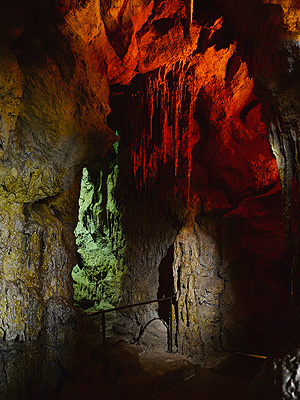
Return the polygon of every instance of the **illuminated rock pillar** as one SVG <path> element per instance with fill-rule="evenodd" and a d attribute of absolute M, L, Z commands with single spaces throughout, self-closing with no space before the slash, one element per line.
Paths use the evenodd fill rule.
<path fill-rule="evenodd" d="M 174 281 L 176 300 L 178 311 L 176 337 L 178 349 L 182 353 L 191 357 L 200 364 L 205 364 L 206 357 L 215 352 L 220 350 L 220 338 L 221 316 L 219 309 L 219 297 L 222 290 L 222 281 L 218 276 L 218 271 L 220 264 L 220 254 L 218 246 L 214 239 L 194 222 L 190 222 L 181 229 L 175 241 L 174 248 L 174 261 L 173 265 Z"/>

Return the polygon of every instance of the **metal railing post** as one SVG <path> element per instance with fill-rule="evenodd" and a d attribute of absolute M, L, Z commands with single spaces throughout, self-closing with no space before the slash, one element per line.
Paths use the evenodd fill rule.
<path fill-rule="evenodd" d="M 105 323 L 106 325 L 105 317 L 105 313 L 102 313 L 102 321 L 101 319 L 102 327 L 102 364 L 104 380 L 105 382 L 106 374 L 106 334 L 105 330 L 106 328 Z"/>
<path fill-rule="evenodd" d="M 168 351 L 171 352 L 172 352 L 172 327 L 173 323 L 172 308 L 172 299 L 174 298 L 170 298 L 169 303 L 170 308 L 169 311 L 169 316 L 168 333 Z"/>
<path fill-rule="evenodd" d="M 105 310 L 102 310 L 85 314 L 86 316 L 99 315 L 101 314 L 102 320 L 101 319 L 102 331 L 102 353 L 103 375 L 105 382 L 107 377 L 106 370 L 106 327 L 105 314 L 109 312 L 117 311 L 126 309 L 143 305 L 151 304 L 157 302 L 161 302 L 169 300 L 170 309 L 169 311 L 169 315 L 168 332 L 167 330 L 168 338 L 168 351 L 171 352 L 173 351 L 173 343 L 172 345 L 173 335 L 172 331 L 173 325 L 173 311 L 172 306 L 173 300 L 176 297 L 174 296 L 142 302 L 114 308 Z"/>

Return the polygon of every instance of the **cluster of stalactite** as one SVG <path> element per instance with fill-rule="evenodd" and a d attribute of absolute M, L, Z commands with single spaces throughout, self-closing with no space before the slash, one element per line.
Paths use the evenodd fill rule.
<path fill-rule="evenodd" d="M 133 142 L 131 150 L 136 184 L 139 189 L 151 186 L 158 175 L 158 166 L 161 162 L 165 163 L 172 158 L 174 165 L 174 176 L 179 177 L 185 177 L 184 194 L 189 199 L 191 176 L 191 159 L 192 149 L 195 143 L 193 129 L 193 115 L 196 98 L 196 92 L 194 84 L 195 78 L 194 68 L 180 61 L 171 68 L 162 67 L 153 71 L 146 75 L 144 88 L 138 92 L 135 101 L 135 126 L 133 126 Z"/>

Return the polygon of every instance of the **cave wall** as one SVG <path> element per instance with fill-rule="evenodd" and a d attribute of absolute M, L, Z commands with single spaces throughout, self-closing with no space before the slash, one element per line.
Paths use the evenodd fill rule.
<path fill-rule="evenodd" d="M 215 340 L 215 349 L 267 352 L 275 348 L 280 336 L 284 317 L 289 305 L 290 276 L 289 261 L 286 256 L 285 237 L 281 201 L 281 191 L 276 161 L 268 141 L 268 132 L 261 114 L 262 107 L 253 91 L 253 80 L 227 23 L 216 12 L 209 14 L 211 21 L 201 32 L 196 50 L 186 63 L 176 63 L 135 78 L 128 87 L 117 85 L 111 88 L 112 123 L 119 133 L 121 140 L 129 142 L 132 166 L 128 172 L 141 192 L 146 197 L 158 191 L 165 204 L 165 213 L 180 226 L 173 223 L 177 231 L 195 219 L 201 231 L 207 232 L 218 247 L 214 273 L 206 290 L 212 294 L 213 300 L 206 299 L 208 306 L 218 307 L 220 332 Z M 189 306 L 182 302 L 178 315 L 182 314 L 182 330 L 186 330 L 186 316 Z M 183 298 L 187 288 L 175 288 L 178 298 Z M 214 281 L 214 274 L 222 280 L 222 290 Z M 187 294 L 191 297 L 199 298 L 193 287 Z M 191 323 L 188 329 L 191 333 L 199 328 Z M 199 306 L 203 300 L 197 300 Z"/>
<path fill-rule="evenodd" d="M 69 43 L 58 30 L 59 15 L 52 3 L 28 3 L 10 2 L 1 6 L 1 58 L 0 75 L 1 97 L 0 101 L 1 141 L 1 156 L 0 211 L 1 215 L 0 286 L 1 295 L 0 310 L 1 368 L 1 398 L 6 399 L 24 396 L 27 388 L 43 386 L 51 391 L 62 377 L 65 367 L 69 368 L 66 346 L 71 350 L 77 323 L 77 317 L 72 304 L 72 283 L 70 272 L 76 262 L 76 247 L 74 231 L 77 221 L 81 169 L 88 160 L 103 155 L 106 148 L 112 144 L 115 136 L 106 125 L 108 85 L 99 75 L 98 92 L 93 87 L 82 63 L 76 60 Z M 30 375 L 30 369 L 39 369 L 42 378 L 31 384 L 35 377 Z M 17 368 L 18 358 L 25 362 L 22 368 Z"/>
<path fill-rule="evenodd" d="M 83 308 L 89 310 L 135 303 L 151 299 L 157 298 L 159 290 L 159 270 L 162 259 L 166 256 L 168 249 L 174 242 L 177 231 L 174 225 L 165 212 L 164 205 L 154 190 L 151 196 L 146 197 L 141 194 L 135 185 L 133 173 L 130 169 L 128 148 L 123 146 L 122 139 L 119 144 L 109 151 L 101 163 L 95 164 L 83 173 L 78 224 L 75 231 L 80 257 L 80 262 L 73 270 L 72 275 L 74 282 L 74 300 Z M 133 314 L 131 310 L 122 312 L 114 323 L 114 331 L 132 338 L 136 337 L 143 326 L 152 318 L 157 317 L 157 305 L 150 305 L 137 309 Z M 173 293 L 173 275 L 169 284 Z M 172 270 L 172 261 L 168 267 Z M 165 291 L 161 296 L 166 295 Z"/>
<path fill-rule="evenodd" d="M 119 168 L 117 161 L 118 142 L 113 148 L 109 150 L 102 162 L 84 169 L 81 184 L 81 193 L 79 201 L 79 211 L 78 222 L 75 232 L 79 255 L 78 264 L 72 271 L 72 275 L 74 283 L 74 301 L 84 309 L 91 308 L 95 310 L 109 305 L 117 305 L 120 297 L 121 282 L 124 271 L 123 258 L 125 239 L 121 222 L 121 215 L 114 193 L 119 173 Z"/>

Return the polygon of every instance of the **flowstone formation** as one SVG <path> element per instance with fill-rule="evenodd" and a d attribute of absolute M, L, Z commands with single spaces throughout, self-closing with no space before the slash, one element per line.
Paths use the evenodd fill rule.
<path fill-rule="evenodd" d="M 121 295 L 121 283 L 124 272 L 123 259 L 125 240 L 122 230 L 121 217 L 117 202 L 114 196 L 119 172 L 117 161 L 117 154 L 118 144 L 108 151 L 108 153 L 101 163 L 95 164 L 88 169 L 84 168 L 81 183 L 81 193 L 79 201 L 79 215 L 78 222 L 75 232 L 79 256 L 79 264 L 72 270 L 72 277 L 74 281 L 74 300 L 84 309 L 100 309 L 109 305 L 117 305 Z"/>
<path fill-rule="evenodd" d="M 179 351 L 191 357 L 200 364 L 209 364 L 209 356 L 221 350 L 220 336 L 221 322 L 222 317 L 219 307 L 219 298 L 223 288 L 223 284 L 222 280 L 218 275 L 218 271 L 220 264 L 220 253 L 219 246 L 209 234 L 200 229 L 196 222 L 189 221 L 180 231 L 175 241 L 173 271 L 175 279 L 174 283 L 178 310 L 177 329 L 176 335 L 177 339 L 177 344 Z"/>

